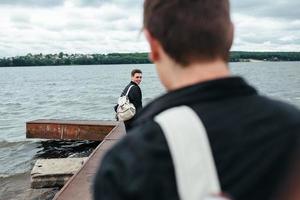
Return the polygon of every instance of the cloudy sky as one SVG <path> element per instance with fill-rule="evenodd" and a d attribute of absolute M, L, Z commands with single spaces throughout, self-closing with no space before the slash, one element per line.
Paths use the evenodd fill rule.
<path fill-rule="evenodd" d="M 144 52 L 148 51 L 148 47 L 143 36 L 140 32 L 142 25 L 142 8 L 143 0 L 0 0 L 0 57 L 23 55 L 30 53 L 43 53 L 43 54 L 64 52 L 69 53 L 99 53 L 122 52 Z M 300 0 L 232 0 L 232 16 L 235 26 L 235 42 L 232 50 L 251 51 L 300 51 Z"/>

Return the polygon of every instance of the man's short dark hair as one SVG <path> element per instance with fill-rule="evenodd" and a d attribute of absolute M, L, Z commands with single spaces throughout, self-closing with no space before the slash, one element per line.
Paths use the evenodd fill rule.
<path fill-rule="evenodd" d="M 137 73 L 141 73 L 143 72 L 139 69 L 133 69 L 131 72 L 131 77 L 132 77 Z"/>
<path fill-rule="evenodd" d="M 151 35 L 159 41 L 167 54 L 173 59 L 184 66 L 196 61 L 209 61 L 218 58 L 228 61 L 229 53 L 233 40 L 232 25 L 230 17 L 230 6 L 228 0 L 145 0 L 144 5 L 144 27 L 149 31 Z"/>

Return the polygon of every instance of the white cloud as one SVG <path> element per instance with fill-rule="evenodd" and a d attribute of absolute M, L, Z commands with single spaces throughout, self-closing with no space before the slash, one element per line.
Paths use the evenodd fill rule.
<path fill-rule="evenodd" d="M 265 1 L 257 0 L 242 0 L 244 1 L 238 0 L 233 0 L 231 1 L 232 5 L 232 8 L 233 12 L 242 14 L 247 15 L 255 16 L 259 18 L 262 17 L 267 17 L 278 18 L 283 19 L 296 20 L 300 18 L 300 12 L 298 11 L 300 6 L 300 1 L 296 0 L 263 0 Z"/>
<path fill-rule="evenodd" d="M 48 7 L 59 6 L 63 4 L 65 2 L 62 0 L 0 0 L 0 5 L 10 5 L 17 6 L 34 7 Z"/>
<path fill-rule="evenodd" d="M 235 33 L 236 37 L 234 43 L 233 50 L 260 51 L 299 51 L 300 47 L 299 36 L 300 38 L 300 27 L 299 23 L 300 13 L 297 8 L 300 6 L 300 1 L 290 0 L 286 1 L 278 0 L 270 1 L 272 0 L 261 1 L 257 0 L 249 1 L 250 0 L 243 1 L 233 0 L 232 3 L 233 19 L 235 26 Z"/>
<path fill-rule="evenodd" d="M 141 10 L 130 6 L 105 3 L 97 7 L 87 6 L 81 7 L 71 4 L 66 1 L 63 6 L 57 7 L 52 7 L 36 8 L 7 5 L 0 7 L 1 16 L 0 17 L 0 57 L 7 56 L 23 55 L 29 53 L 56 53 L 62 51 L 69 53 L 99 53 L 122 52 L 130 52 L 147 51 L 147 46 L 145 42 L 139 35 L 142 24 Z"/>
<path fill-rule="evenodd" d="M 99 53 L 122 52 L 143 52 L 148 51 L 148 46 L 145 41 L 144 37 L 140 33 L 142 25 L 142 8 L 143 0 L 0 0 L 0 57 L 7 56 L 24 55 L 28 53 L 56 53 L 62 51 L 69 53 Z M 299 51 L 300 47 L 300 13 L 297 8 L 300 6 L 300 1 L 292 0 L 267 0 L 263 1 L 257 0 L 232 0 L 232 15 L 236 30 L 233 50 L 258 51 Z"/>

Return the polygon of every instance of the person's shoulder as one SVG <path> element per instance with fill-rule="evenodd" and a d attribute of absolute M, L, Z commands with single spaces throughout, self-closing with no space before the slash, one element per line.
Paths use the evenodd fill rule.
<path fill-rule="evenodd" d="M 132 84 L 132 86 L 129 93 L 129 96 L 133 95 L 134 96 L 141 94 L 141 90 L 139 86 L 135 84 Z"/>
<path fill-rule="evenodd" d="M 131 84 L 132 86 L 132 90 L 135 90 L 140 91 L 141 90 L 139 86 L 140 85 L 135 84 Z"/>
<path fill-rule="evenodd" d="M 294 105 L 291 104 L 287 102 L 281 101 L 283 100 L 274 99 L 267 97 L 265 97 L 263 96 L 264 101 L 275 109 L 279 114 L 287 115 L 292 117 L 296 117 L 299 118 L 300 116 L 300 112 L 299 108 Z"/>
<path fill-rule="evenodd" d="M 262 107 L 264 112 L 267 113 L 272 113 L 272 115 L 275 121 L 280 119 L 280 124 L 289 124 L 289 126 L 299 127 L 298 128 L 300 131 L 300 111 L 298 107 L 289 103 L 285 102 L 281 100 L 275 99 L 268 97 L 264 96 L 260 96 L 262 104 L 263 103 Z"/>
<path fill-rule="evenodd" d="M 152 147 L 157 145 L 162 142 L 164 138 L 159 125 L 152 120 L 148 120 L 147 122 L 137 126 L 132 129 L 128 132 L 124 138 L 123 138 L 108 151 L 105 156 L 105 160 L 114 160 L 119 162 L 126 163 L 126 165 L 135 165 L 137 160 L 143 159 L 147 153 L 147 152 L 151 151 Z"/>

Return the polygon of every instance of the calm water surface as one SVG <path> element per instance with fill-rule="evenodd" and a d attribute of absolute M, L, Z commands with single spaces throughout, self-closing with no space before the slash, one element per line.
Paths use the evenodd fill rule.
<path fill-rule="evenodd" d="M 129 82 L 130 76 L 130 71 L 134 68 L 141 68 L 143 72 L 143 81 L 141 85 L 143 96 L 143 101 L 145 105 L 154 98 L 164 93 L 164 90 L 159 81 L 153 65 L 149 64 L 145 65 L 112 65 L 88 66 L 22 67 L 4 68 L 0 68 L 0 182 L 2 177 L 8 177 L 14 174 L 28 172 L 31 167 L 37 152 L 41 150 L 40 143 L 38 140 L 25 140 L 25 122 L 38 119 L 53 119 L 112 120 L 114 115 L 112 107 L 113 107 L 124 86 Z M 263 94 L 289 102 L 300 108 L 300 62 L 261 62 L 259 63 L 231 63 L 230 66 L 233 74 L 245 76 L 248 81 L 257 88 Z"/>

